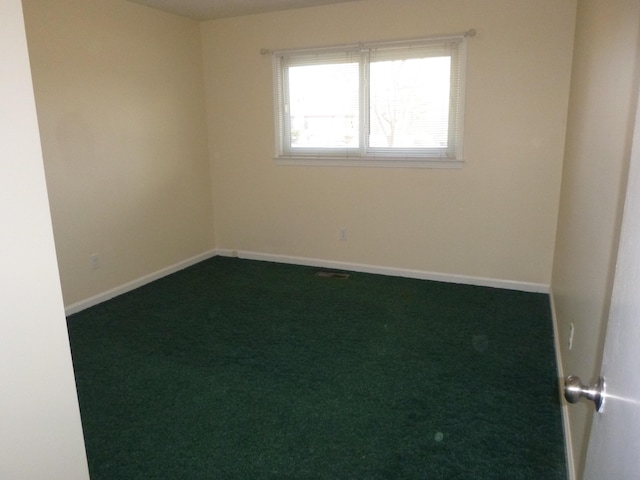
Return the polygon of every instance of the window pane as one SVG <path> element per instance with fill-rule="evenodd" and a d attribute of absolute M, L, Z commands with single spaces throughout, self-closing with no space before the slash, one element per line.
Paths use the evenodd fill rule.
<path fill-rule="evenodd" d="M 369 147 L 378 148 L 448 148 L 451 56 L 384 61 L 375 61 L 370 64 L 370 120 Z"/>
<path fill-rule="evenodd" d="M 357 148 L 359 144 L 359 63 L 354 63 L 328 64 L 297 66 L 288 68 L 289 94 L 289 109 L 291 148 Z"/>

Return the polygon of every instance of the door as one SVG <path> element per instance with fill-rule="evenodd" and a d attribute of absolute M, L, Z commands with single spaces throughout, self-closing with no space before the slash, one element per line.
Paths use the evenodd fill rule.
<path fill-rule="evenodd" d="M 640 478 L 640 116 L 637 109 L 629 174 L 617 263 L 608 322 L 601 373 L 606 385 L 604 404 L 600 413 L 595 413 L 589 442 L 585 473 L 585 480 L 601 480 L 605 479 L 628 480 Z"/>

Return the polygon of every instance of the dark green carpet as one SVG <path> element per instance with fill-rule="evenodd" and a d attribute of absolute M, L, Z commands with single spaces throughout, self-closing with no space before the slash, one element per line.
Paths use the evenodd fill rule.
<path fill-rule="evenodd" d="M 68 323 L 91 476 L 93 480 L 159 479 L 566 479 L 565 462 L 548 296 L 536 294 L 355 273 L 347 280 L 315 277 L 316 268 L 217 257 L 70 317 Z"/>

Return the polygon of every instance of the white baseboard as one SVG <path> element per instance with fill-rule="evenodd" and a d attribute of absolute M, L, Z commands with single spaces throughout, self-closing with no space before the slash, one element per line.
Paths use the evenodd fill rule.
<path fill-rule="evenodd" d="M 566 457 L 567 469 L 567 480 L 576 480 L 574 456 L 570 429 L 568 405 L 563 399 L 563 381 L 565 376 L 563 368 L 560 345 L 559 334 L 555 304 L 552 289 L 549 293 L 553 327 L 553 331 L 555 343 L 555 348 L 556 362 L 558 371 L 559 387 L 559 395 L 561 403 L 561 409 L 563 424 Z"/>
<path fill-rule="evenodd" d="M 99 294 L 78 302 L 65 306 L 65 312 L 67 316 L 81 311 L 118 296 L 217 255 L 229 257 L 237 257 L 247 259 L 273 262 L 344 270 L 358 272 L 445 282 L 539 293 L 549 293 L 549 286 L 544 284 L 531 283 L 479 277 L 445 274 L 433 272 L 379 266 L 302 257 L 298 257 L 245 251 L 239 251 L 223 249 L 215 249 L 190 258 Z"/>
<path fill-rule="evenodd" d="M 358 272 L 436 281 L 497 288 L 535 293 L 549 293 L 549 285 L 498 279 L 438 273 L 426 271 L 344 262 L 302 257 L 297 257 L 273 254 L 222 249 L 218 249 L 217 254 L 223 256 L 290 264 L 337 269 Z"/>
<path fill-rule="evenodd" d="M 81 311 L 113 298 L 117 296 L 128 292 L 159 279 L 217 255 L 216 250 L 211 250 L 172 265 L 142 277 L 81 301 L 64 307 L 67 316 Z"/>

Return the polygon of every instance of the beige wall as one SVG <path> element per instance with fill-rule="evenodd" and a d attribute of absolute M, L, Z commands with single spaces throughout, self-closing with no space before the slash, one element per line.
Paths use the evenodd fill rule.
<path fill-rule="evenodd" d="M 372 0 L 213 21 L 202 23 L 210 150 L 212 161 L 217 248 L 320 259 L 541 284 L 550 284 L 566 120 L 575 12 L 575 1 L 451 0 Z M 260 48 L 281 49 L 353 42 L 397 39 L 465 31 L 471 27 L 478 31 L 469 43 L 465 151 L 466 165 L 460 170 L 274 166 L 274 138 L 271 57 L 259 55 Z M 339 241 L 338 229 L 347 228 L 348 241 Z"/>
<path fill-rule="evenodd" d="M 213 228 L 200 35 L 197 22 L 122 1 L 104 0 L 24 0 L 26 25 L 53 222 L 65 304 L 72 304 L 126 283 L 213 248 Z M 100 254 L 101 268 L 93 271 L 89 261 L 92 254 Z"/>
<path fill-rule="evenodd" d="M 559 329 L 559 340 L 564 373 L 579 374 L 585 382 L 595 380 L 599 374 L 615 261 L 633 127 L 638 86 L 640 0 L 580 0 L 578 4 L 574 58 L 566 149 L 558 223 L 557 244 L 553 270 L 552 287 Z M 583 469 L 590 424 L 593 409 L 587 404 L 578 404 L 568 409 L 578 479 Z M 567 349 L 570 323 L 575 325 L 573 349 Z"/>
<path fill-rule="evenodd" d="M 51 479 L 85 480 L 89 478 L 60 286 L 38 129 L 21 5 L 20 0 L 3 0 L 0 4 L 0 99 L 0 144 L 3 150 L 0 159 L 0 337 L 0 479 L 46 480 Z"/>
<path fill-rule="evenodd" d="M 214 248 L 329 260 L 545 285 L 550 283 L 569 83 L 575 2 L 490 0 L 480 2 L 465 0 L 371 0 L 207 22 L 202 24 L 123 1 L 92 0 L 24 1 L 27 30 L 65 304 L 79 302 Z M 275 166 L 271 59 L 258 53 L 261 48 L 288 48 L 368 40 L 384 40 L 463 31 L 474 27 L 478 33 L 470 42 L 464 168 L 451 170 Z M 90 255 L 100 254 L 101 269 L 91 269 Z M 347 228 L 348 241 L 339 241 L 338 229 Z"/>

